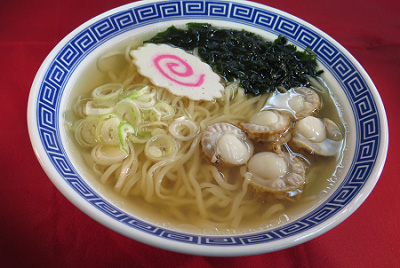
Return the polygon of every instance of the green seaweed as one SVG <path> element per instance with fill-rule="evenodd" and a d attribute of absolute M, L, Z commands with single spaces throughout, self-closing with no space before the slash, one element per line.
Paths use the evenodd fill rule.
<path fill-rule="evenodd" d="M 267 92 L 273 92 L 279 87 L 289 88 L 309 85 L 308 76 L 314 77 L 319 75 L 323 71 L 317 71 L 317 56 L 309 47 L 302 51 L 298 51 L 295 45 L 289 44 L 286 38 L 281 35 L 275 40 L 271 42 L 256 34 L 243 30 L 221 29 L 215 28 L 209 24 L 205 23 L 187 23 L 187 29 L 179 29 L 174 26 L 169 27 L 166 31 L 159 33 L 144 43 L 169 44 L 187 50 L 192 50 L 196 48 L 201 59 L 207 63 L 227 81 L 232 81 L 235 79 L 240 79 L 241 86 L 244 88 L 246 93 L 257 95 Z"/>

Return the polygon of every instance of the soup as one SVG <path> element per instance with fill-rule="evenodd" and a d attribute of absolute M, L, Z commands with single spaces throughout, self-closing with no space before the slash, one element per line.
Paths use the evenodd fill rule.
<path fill-rule="evenodd" d="M 72 126 L 74 138 L 82 149 L 82 155 L 87 165 L 100 182 L 125 200 L 127 204 L 123 209 L 144 211 L 150 220 L 171 228 L 183 229 L 198 233 L 237 233 L 263 229 L 294 219 L 301 213 L 310 209 L 335 182 L 335 175 L 342 161 L 345 138 L 345 127 L 340 113 L 330 91 L 316 71 L 292 85 L 278 82 L 256 89 L 259 79 L 251 79 L 247 76 L 236 77 L 225 73 L 200 57 L 199 47 L 181 48 L 169 42 L 156 43 L 154 38 L 144 44 L 132 46 L 127 42 L 122 49 L 115 49 L 101 55 L 95 66 L 101 73 L 99 86 L 87 89 L 85 84 L 76 84 L 77 90 L 88 92 L 73 100 L 73 108 L 76 118 Z M 288 46 L 288 50 L 294 55 L 293 46 Z M 256 81 L 251 85 L 243 80 Z"/>

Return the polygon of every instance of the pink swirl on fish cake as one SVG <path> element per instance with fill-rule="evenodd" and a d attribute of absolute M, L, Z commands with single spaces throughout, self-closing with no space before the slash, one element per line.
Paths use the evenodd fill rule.
<path fill-rule="evenodd" d="M 153 62 L 159 72 L 166 78 L 180 85 L 190 87 L 197 87 L 201 86 L 204 82 L 205 74 L 200 74 L 198 78 L 199 79 L 195 79 L 193 70 L 191 66 L 185 61 L 181 58 L 175 55 L 171 54 L 164 54 L 154 57 Z M 191 82 L 177 80 L 176 78 L 187 78 L 193 76 L 193 81 Z M 182 66 L 184 70 L 179 70 Z"/>

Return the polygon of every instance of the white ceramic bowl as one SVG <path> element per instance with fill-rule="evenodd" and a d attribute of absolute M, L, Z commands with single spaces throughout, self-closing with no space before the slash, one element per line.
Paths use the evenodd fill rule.
<path fill-rule="evenodd" d="M 45 60 L 39 70 L 32 85 L 28 107 L 28 122 L 30 138 L 36 154 L 43 168 L 56 187 L 73 203 L 84 212 L 102 224 L 126 236 L 144 243 L 169 250 L 192 254 L 219 256 L 229 256 L 250 255 L 274 251 L 300 244 L 326 232 L 341 222 L 354 212 L 368 196 L 377 182 L 385 162 L 388 146 L 388 127 L 384 108 L 377 90 L 369 77 L 361 66 L 341 45 L 324 33 L 313 26 L 284 12 L 265 6 L 249 2 L 230 0 L 226 1 L 198 0 L 190 1 L 175 0 L 171 1 L 143 1 L 126 5 L 97 16 L 76 29 L 63 39 L 52 51 Z M 87 174 L 82 167 L 78 166 L 76 150 L 70 142 L 64 131 L 64 113 L 66 109 L 68 96 L 74 94 L 71 89 L 80 73 L 103 51 L 118 44 L 124 40 L 150 32 L 154 33 L 173 25 L 182 25 L 193 21 L 210 23 L 216 26 L 224 26 L 252 31 L 267 37 L 275 38 L 281 33 L 291 42 L 302 48 L 310 47 L 317 53 L 320 65 L 325 71 L 324 78 L 330 86 L 335 97 L 341 105 L 348 130 L 345 164 L 332 190 L 311 210 L 298 218 L 273 228 L 252 233 L 236 235 L 197 235 L 169 229 L 141 219 L 137 215 L 129 214 L 119 207 L 117 202 L 102 194 L 101 187 L 86 180 Z"/>

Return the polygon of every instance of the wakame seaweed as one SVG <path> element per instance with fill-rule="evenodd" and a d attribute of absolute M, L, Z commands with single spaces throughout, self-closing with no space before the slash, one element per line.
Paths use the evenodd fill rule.
<path fill-rule="evenodd" d="M 296 46 L 287 43 L 287 39 L 281 35 L 275 40 L 271 42 L 266 40 L 260 36 L 244 30 L 218 29 L 206 23 L 187 23 L 188 29 L 179 29 L 174 26 L 169 27 L 166 31 L 159 33 L 144 43 L 160 43 L 169 44 L 187 50 L 199 49 L 197 54 L 225 79 L 228 81 L 232 81 L 236 78 L 240 79 L 241 86 L 244 88 L 246 93 L 257 95 L 267 92 L 273 92 L 278 87 L 290 88 L 301 86 L 309 86 L 309 81 L 306 76 L 314 77 L 323 72 L 316 70 L 317 63 L 316 59 L 316 55 L 309 47 L 303 51 L 297 51 Z"/>

